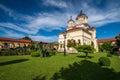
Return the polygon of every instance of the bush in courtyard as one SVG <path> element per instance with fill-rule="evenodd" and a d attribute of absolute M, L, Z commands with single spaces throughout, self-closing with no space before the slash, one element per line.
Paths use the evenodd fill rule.
<path fill-rule="evenodd" d="M 1 51 L 1 55 L 3 56 L 7 56 L 11 54 L 6 50 L 7 51 Z"/>
<path fill-rule="evenodd" d="M 17 53 L 17 55 L 23 55 L 23 48 L 22 47 L 19 47 L 15 48 L 15 50 Z"/>
<path fill-rule="evenodd" d="M 30 55 L 31 53 L 31 51 L 27 50 L 23 52 L 23 55 Z"/>
<path fill-rule="evenodd" d="M 78 52 L 82 52 L 86 54 L 85 56 L 88 57 L 89 52 L 90 53 L 94 53 L 95 50 L 93 46 L 87 45 L 79 45 L 75 47 Z"/>
<path fill-rule="evenodd" d="M 71 39 L 69 39 L 67 43 L 67 47 L 75 47 L 76 45 L 76 43 L 74 39 L 69 40 Z"/>
<path fill-rule="evenodd" d="M 10 50 L 5 50 L 1 51 L 1 55 L 3 56 L 16 55 L 17 55 L 17 51 L 16 50 L 12 50 L 8 49 Z"/>
<path fill-rule="evenodd" d="M 1 49 L 0 51 L 0 57 L 1 55 Z"/>
<path fill-rule="evenodd" d="M 107 57 L 112 57 L 112 54 L 111 53 L 107 53 Z"/>
<path fill-rule="evenodd" d="M 44 49 L 43 52 L 44 52 L 44 56 L 48 57 L 49 56 L 50 56 L 49 50 L 48 49 Z"/>
<path fill-rule="evenodd" d="M 1 51 L 1 55 L 4 56 L 8 56 L 12 53 L 11 52 L 10 50 L 3 50 L 5 51 Z"/>
<path fill-rule="evenodd" d="M 101 45 L 99 45 L 99 47 L 101 51 L 110 52 L 111 48 L 112 50 L 112 46 L 111 42 L 105 42 Z"/>
<path fill-rule="evenodd" d="M 51 55 L 56 55 L 56 50 L 48 50 L 48 53 Z"/>
<path fill-rule="evenodd" d="M 17 51 L 15 50 L 10 50 L 10 55 L 17 55 Z"/>
<path fill-rule="evenodd" d="M 98 63 L 102 66 L 110 66 L 111 62 L 109 58 L 105 57 L 101 57 L 100 56 L 99 61 Z"/>
<path fill-rule="evenodd" d="M 32 52 L 31 55 L 33 57 L 39 57 L 40 56 L 40 52 L 38 51 L 34 51 L 36 52 Z"/>

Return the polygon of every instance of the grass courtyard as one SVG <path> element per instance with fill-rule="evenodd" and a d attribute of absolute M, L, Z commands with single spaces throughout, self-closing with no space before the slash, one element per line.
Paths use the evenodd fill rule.
<path fill-rule="evenodd" d="M 103 66 L 102 68 L 99 64 L 98 66 L 98 61 L 99 57 L 104 56 L 106 56 L 107 55 L 102 53 L 98 53 L 96 54 L 89 54 L 89 58 L 87 59 L 84 58 L 84 54 L 67 54 L 66 58 L 65 56 L 64 58 L 63 54 L 58 54 L 54 56 L 42 58 L 38 57 L 31 57 L 30 55 L 22 56 L 0 56 L 0 80 L 120 80 L 120 76 L 119 78 L 120 72 L 120 58 L 117 58 L 119 57 L 114 55 L 111 57 L 109 57 L 111 61 L 111 66 L 107 67 Z"/>

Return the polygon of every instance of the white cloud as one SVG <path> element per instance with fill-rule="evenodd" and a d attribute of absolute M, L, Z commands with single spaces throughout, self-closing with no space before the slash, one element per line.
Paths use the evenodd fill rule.
<path fill-rule="evenodd" d="M 57 30 L 62 30 L 60 29 L 64 27 L 68 24 L 65 22 L 67 22 L 66 20 L 68 16 L 68 14 L 63 14 L 55 12 L 56 13 L 41 13 L 34 15 L 36 16 L 23 15 L 19 13 L 17 13 L 14 11 L 10 9 L 3 5 L 0 5 L 1 10 L 2 9 L 7 13 L 12 13 L 12 17 L 11 15 L 8 16 L 15 18 L 17 20 L 22 20 L 26 22 L 27 23 L 22 23 L 18 25 L 19 24 L 9 22 L 5 23 L 7 22 L 0 22 L 0 26 L 9 28 L 23 32 L 29 34 L 35 34 L 41 29 L 48 31 Z"/>
<path fill-rule="evenodd" d="M 33 40 L 42 41 L 49 42 L 53 42 L 58 40 L 58 37 L 56 36 L 47 36 L 37 35 L 35 36 L 29 35 Z"/>
<path fill-rule="evenodd" d="M 69 13 L 64 14 L 56 13 L 49 13 L 51 14 L 47 13 L 43 13 L 45 14 L 39 14 L 36 16 L 30 17 L 30 18 L 29 22 L 28 20 L 26 24 L 20 24 L 18 25 L 14 23 L 6 23 L 2 22 L 1 21 L 0 26 L 9 28 L 22 32 L 29 34 L 37 34 L 37 32 L 41 29 L 45 30 L 45 31 L 60 30 L 66 26 L 67 26 L 68 15 L 69 16 L 73 14 L 67 14 Z"/>
<path fill-rule="evenodd" d="M 65 2 L 61 0 L 47 0 L 45 1 L 43 0 L 44 5 L 47 6 L 53 6 L 61 8 L 66 8 L 67 6 L 66 2 Z"/>
<path fill-rule="evenodd" d="M 28 21 L 32 19 L 32 17 L 28 15 L 25 15 L 18 13 L 11 9 L 1 4 L 0 5 L 0 10 L 1 8 L 4 12 L 5 10 L 6 15 L 7 13 L 9 17 L 11 17 L 15 20 L 17 20 Z"/>
<path fill-rule="evenodd" d="M 56 30 L 60 30 L 67 27 L 67 21 L 68 21 L 70 16 L 73 16 L 74 21 L 76 17 L 79 13 L 79 9 L 82 9 L 88 16 L 88 23 L 92 26 L 99 27 L 105 25 L 109 23 L 118 22 L 120 22 L 120 8 L 114 7 L 109 9 L 109 6 L 111 5 L 106 5 L 107 7 L 107 9 L 102 10 L 95 7 L 91 6 L 86 2 L 82 2 L 80 6 L 80 4 L 79 2 L 75 4 L 69 4 L 61 0 L 46 0 L 45 2 L 44 0 L 44 5 L 47 6 L 53 6 L 60 7 L 62 9 L 64 8 L 66 11 L 62 13 L 60 12 L 55 11 L 53 12 L 47 12 L 39 13 L 35 15 L 32 16 L 20 14 L 19 12 L 19 14 L 3 5 L 0 4 L 0 8 L 7 12 L 9 16 L 17 19 L 18 20 L 19 18 L 27 23 L 18 24 L 14 23 L 9 23 L 11 22 L 6 23 L 0 22 L 0 26 L 9 28 L 26 33 L 30 35 L 30 37 L 31 37 L 36 40 L 47 41 L 54 41 L 53 39 L 57 38 L 57 36 L 49 36 L 51 37 L 41 35 L 37 35 L 40 29 L 48 31 Z M 32 36 L 32 34 L 36 35 L 37 36 Z M 11 34 L 13 33 L 12 31 Z M 10 34 L 9 32 L 8 34 Z M 70 5 L 72 6 L 69 6 Z"/>
<path fill-rule="evenodd" d="M 91 6 L 90 4 L 94 2 L 92 1 L 91 1 L 87 0 L 89 1 L 83 2 L 82 1 L 80 6 L 76 5 L 78 8 L 82 9 L 84 13 L 88 16 L 88 24 L 90 24 L 92 26 L 96 27 L 100 27 L 107 24 L 116 22 L 120 22 L 120 13 L 119 15 L 120 11 L 120 9 L 117 5 L 120 3 L 117 4 L 112 2 L 107 3 L 103 9 L 96 7 L 95 5 Z M 98 4 L 102 3 L 100 2 L 102 1 L 98 2 L 96 3 Z M 76 8 L 75 6 L 73 9 L 76 10 L 74 8 Z M 114 5 L 116 6 L 113 6 Z"/>
<path fill-rule="evenodd" d="M 58 36 L 46 36 L 40 35 L 36 35 L 32 36 L 34 35 L 29 35 L 29 37 L 33 40 L 45 42 L 51 42 L 58 41 Z M 10 30 L 8 30 L 4 29 L 6 28 L 0 27 L 0 31 L 4 31 L 4 33 L 2 33 L 2 37 L 16 38 L 21 38 L 25 36 L 27 36 L 21 33 L 18 33 L 14 31 Z"/>
<path fill-rule="evenodd" d="M 4 10 L 9 16 L 13 17 L 14 15 L 13 16 L 13 11 L 5 6 L 1 4 L 0 5 L 0 9 Z"/>
<path fill-rule="evenodd" d="M 28 20 L 27 24 L 20 24 L 18 25 L 14 23 L 6 23 L 2 22 L 1 21 L 0 26 L 9 28 L 20 31 L 25 33 L 32 34 L 36 34 L 39 30 L 40 29 L 46 30 L 47 31 L 51 31 L 56 29 L 57 30 L 62 30 L 60 29 L 67 25 L 64 24 L 66 24 L 64 20 L 66 20 L 62 16 L 61 18 L 57 17 L 60 15 L 54 14 L 54 17 L 53 14 L 49 14 L 49 17 L 48 14 L 44 15 L 40 15 L 33 17 L 29 22 Z"/>
<path fill-rule="evenodd" d="M 7 31 L 6 33 L 8 37 L 20 38 L 24 37 L 24 35 L 19 33 L 17 33 L 11 30 Z"/>
<path fill-rule="evenodd" d="M 68 19 L 70 18 L 68 17 L 72 15 L 74 18 L 79 14 L 77 13 L 75 14 L 76 10 L 78 12 L 79 10 L 77 9 L 83 9 L 88 16 L 88 21 L 90 25 L 95 26 L 95 27 L 104 25 L 110 23 L 115 22 L 119 22 L 120 20 L 119 15 L 120 17 L 119 11 L 120 13 L 120 8 L 115 8 L 117 7 L 104 11 L 103 9 L 103 11 L 99 9 L 95 8 L 97 7 L 92 7 L 87 3 L 91 3 L 89 2 L 81 2 L 81 4 L 80 6 L 77 2 L 77 4 L 69 4 L 71 5 L 70 7 L 66 7 L 66 12 L 62 13 L 55 12 L 51 13 L 45 13 L 47 12 L 41 13 L 40 13 L 35 16 L 24 15 L 16 13 L 12 10 L 3 5 L 0 4 L 0 8 L 2 8 L 2 9 L 10 14 L 12 14 L 10 13 L 17 15 L 12 17 L 15 17 L 13 18 L 19 17 L 17 18 L 21 17 L 26 23 L 25 25 L 25 23 L 17 25 L 13 23 L 1 23 L 3 27 L 4 26 L 10 26 L 8 27 L 22 32 L 24 32 L 30 34 L 35 34 L 41 29 L 48 31 L 57 30 L 61 30 L 62 28 L 66 28 Z M 68 5 L 65 1 L 59 0 L 48 0 L 44 1 L 44 4 L 54 5 L 59 6 L 59 5 L 64 7 Z M 69 9 L 73 9 L 74 10 L 70 10 L 74 12 L 70 12 Z M 108 6 L 110 6 L 109 4 Z M 74 8 L 71 8 L 72 7 Z"/>
<path fill-rule="evenodd" d="M 120 16 L 119 11 L 120 13 L 120 8 L 115 8 L 117 9 L 112 9 L 108 11 L 103 12 L 97 11 L 99 12 L 93 13 L 93 14 L 89 16 L 89 23 L 94 26 L 99 27 L 105 25 L 109 23 L 120 22 Z"/>
<path fill-rule="evenodd" d="M 37 32 L 33 32 L 35 31 L 29 29 L 25 27 L 18 26 L 14 24 L 10 23 L 0 23 L 0 27 L 4 27 L 8 28 L 19 31 L 30 34 L 35 34 Z"/>
<path fill-rule="evenodd" d="M 57 13 L 46 13 L 42 14 L 38 14 L 40 15 L 34 17 L 33 20 L 29 21 L 29 23 L 25 25 L 29 28 L 33 28 L 38 30 L 41 29 L 48 31 L 57 30 L 62 30 L 60 29 L 66 26 L 67 26 L 67 21 L 66 21 L 68 16 L 66 15 L 68 14 L 61 15 L 63 14 Z"/>
<path fill-rule="evenodd" d="M 5 28 L 1 27 L 0 26 L 0 31 L 4 31 L 5 32 L 0 34 L 3 34 L 0 36 L 5 37 L 10 37 L 11 39 L 11 37 L 15 38 L 19 38 L 24 37 L 24 35 L 13 31 L 11 30 L 6 30 Z"/>

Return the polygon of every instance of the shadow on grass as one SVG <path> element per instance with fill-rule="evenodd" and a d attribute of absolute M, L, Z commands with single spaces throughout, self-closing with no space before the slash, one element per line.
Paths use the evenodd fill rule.
<path fill-rule="evenodd" d="M 87 57 L 83 55 L 78 56 L 76 57 L 83 58 L 89 58 L 90 59 L 94 57 L 92 56 L 87 56 Z"/>
<path fill-rule="evenodd" d="M 70 64 L 68 68 L 61 68 L 59 72 L 55 73 L 51 79 L 54 80 L 60 80 L 58 79 L 63 80 L 120 80 L 120 76 L 119 78 L 120 73 L 115 73 L 113 69 L 103 68 L 99 65 L 96 63 L 95 63 L 85 60 L 82 61 L 77 63 L 76 62 L 71 65 Z"/>
<path fill-rule="evenodd" d="M 119 71 L 115 77 L 115 80 L 120 80 L 120 73 Z"/>
<path fill-rule="evenodd" d="M 28 59 L 17 59 L 19 60 L 15 60 L 4 62 L 0 63 L 0 66 L 6 66 L 4 65 L 14 64 L 26 61 L 28 61 Z"/>
<path fill-rule="evenodd" d="M 46 80 L 46 76 L 41 76 L 43 77 L 37 76 L 32 79 L 34 80 Z"/>

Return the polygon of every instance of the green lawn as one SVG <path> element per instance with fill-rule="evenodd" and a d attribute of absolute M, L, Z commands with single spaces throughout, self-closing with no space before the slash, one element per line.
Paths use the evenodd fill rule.
<path fill-rule="evenodd" d="M 97 64 L 99 57 L 104 56 L 106 56 L 107 55 L 102 53 L 98 53 L 96 54 L 92 54 L 88 55 L 91 57 L 89 59 L 85 59 L 84 56 L 84 54 L 67 54 L 66 58 L 65 56 L 64 58 L 63 54 L 58 54 L 54 56 L 44 58 L 36 57 L 31 57 L 30 55 L 24 56 L 0 56 L 0 80 L 120 80 L 120 76 L 119 78 L 120 72 L 120 58 L 119 58 L 116 56 L 110 57 L 111 62 L 111 66 L 109 67 L 102 67 Z"/>

